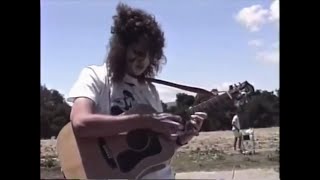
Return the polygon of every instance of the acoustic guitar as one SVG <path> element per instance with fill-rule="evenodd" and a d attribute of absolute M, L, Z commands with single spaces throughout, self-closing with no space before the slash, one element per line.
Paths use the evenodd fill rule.
<path fill-rule="evenodd" d="M 163 163 L 171 159 L 175 152 L 177 146 L 175 142 L 168 140 L 160 135 L 147 129 L 138 129 L 128 132 L 119 134 L 114 136 L 95 138 L 81 138 L 76 136 L 73 130 L 72 123 L 70 122 L 62 128 L 57 138 L 57 151 L 62 171 L 66 179 L 138 179 L 142 177 L 146 174 L 161 168 Z M 193 128 L 188 121 L 190 115 L 198 111 L 206 112 L 219 104 L 229 100 L 234 102 L 238 102 L 247 97 L 250 93 L 254 92 L 254 87 L 246 81 L 234 86 L 228 92 L 221 95 L 214 95 L 208 100 L 190 108 L 182 114 L 184 120 L 185 130 L 189 128 Z M 151 113 L 157 113 L 150 105 L 139 105 L 122 114 Z"/>

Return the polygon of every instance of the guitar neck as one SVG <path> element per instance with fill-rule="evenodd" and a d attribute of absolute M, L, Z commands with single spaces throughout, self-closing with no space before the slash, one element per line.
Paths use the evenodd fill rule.
<path fill-rule="evenodd" d="M 232 101 L 233 101 L 228 94 L 229 93 L 223 93 L 225 94 L 215 96 L 210 99 L 192 107 L 187 110 L 188 114 L 194 114 L 196 112 L 206 112 L 218 106 L 220 105 L 218 104 L 225 104 L 227 100 Z"/>

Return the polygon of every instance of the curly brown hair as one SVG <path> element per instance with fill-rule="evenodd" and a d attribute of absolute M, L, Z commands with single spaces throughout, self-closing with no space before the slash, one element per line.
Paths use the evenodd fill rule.
<path fill-rule="evenodd" d="M 156 21 L 154 16 L 140 9 L 133 8 L 123 3 L 119 3 L 116 9 L 117 13 L 113 18 L 114 23 L 111 30 L 112 35 L 110 39 L 109 44 L 110 49 L 107 57 L 107 61 L 112 82 L 118 82 L 122 80 L 125 74 L 126 60 L 126 54 L 128 46 L 138 41 L 138 39 L 142 37 L 146 39 L 148 43 L 148 52 L 150 60 L 150 64 L 147 68 L 145 72 L 138 78 L 141 80 L 146 77 L 153 77 L 159 72 L 161 64 L 166 62 L 166 58 L 164 54 L 163 49 L 165 42 L 164 34 L 159 25 Z"/>

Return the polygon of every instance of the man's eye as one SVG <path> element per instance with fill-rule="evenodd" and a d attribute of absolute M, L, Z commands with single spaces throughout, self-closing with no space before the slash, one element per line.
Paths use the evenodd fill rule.
<path fill-rule="evenodd" d="M 137 50 L 134 50 L 134 54 L 141 57 L 145 55 L 145 53 L 141 51 Z"/>

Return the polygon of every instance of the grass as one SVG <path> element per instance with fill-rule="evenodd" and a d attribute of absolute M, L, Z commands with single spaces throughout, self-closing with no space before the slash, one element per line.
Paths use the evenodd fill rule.
<path fill-rule="evenodd" d="M 279 153 L 275 151 L 269 152 L 258 153 L 254 155 L 249 155 L 235 154 L 231 155 L 221 152 L 214 150 L 206 150 L 202 151 L 198 150 L 186 152 L 178 152 L 174 157 L 172 161 L 173 168 L 177 172 L 203 171 L 208 171 L 231 170 L 234 168 L 238 169 L 259 168 L 268 168 L 273 167 L 277 172 L 279 169 Z M 59 165 L 53 158 L 49 158 L 44 160 L 42 165 L 41 172 L 41 179 L 50 178 L 57 179 L 62 178 L 62 176 Z"/>
<path fill-rule="evenodd" d="M 273 167 L 279 165 L 279 154 L 276 152 L 268 152 L 258 153 L 254 155 L 247 156 L 240 154 L 229 155 L 224 153 L 210 150 L 204 151 L 195 151 L 188 153 L 182 153 L 184 152 L 179 153 L 174 157 L 172 163 L 174 168 L 177 172 L 200 171 L 227 170 L 232 170 L 233 167 L 236 167 L 237 169 L 256 168 Z"/>

